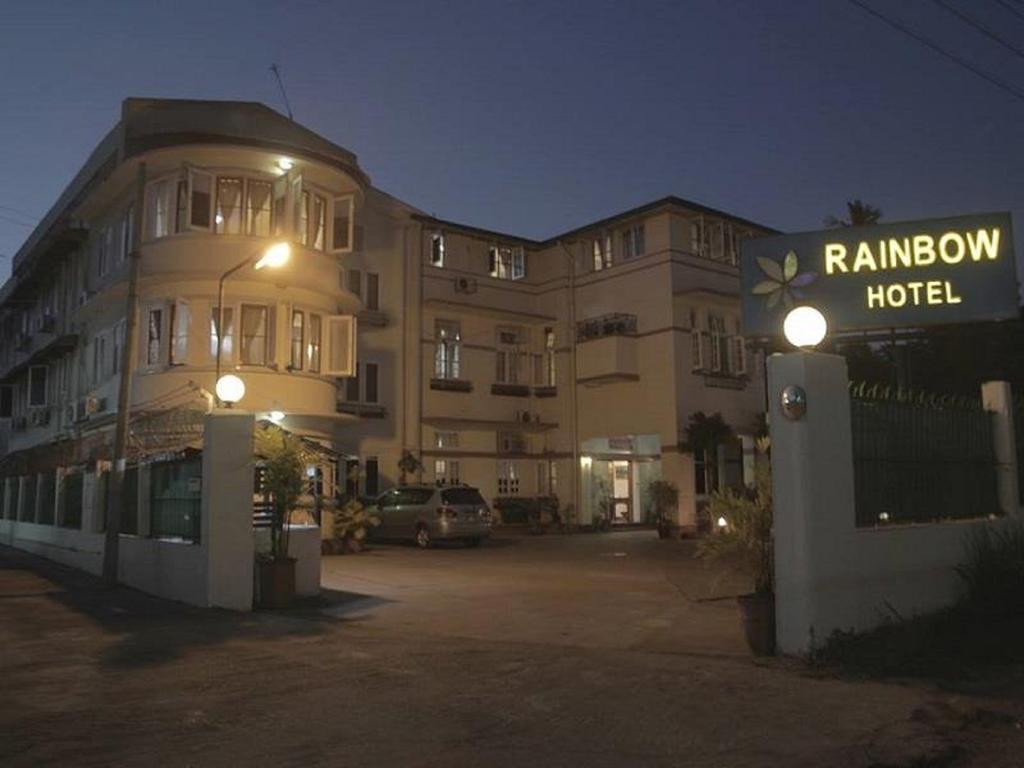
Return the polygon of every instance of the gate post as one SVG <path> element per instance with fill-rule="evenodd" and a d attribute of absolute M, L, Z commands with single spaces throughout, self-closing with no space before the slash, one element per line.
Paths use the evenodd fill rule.
<path fill-rule="evenodd" d="M 993 437 L 997 479 L 997 494 L 1002 512 L 1007 515 L 1019 515 L 1021 511 L 1019 491 L 1018 461 L 1011 386 L 1008 382 L 993 381 L 983 383 L 981 389 L 983 408 L 993 415 Z"/>
<path fill-rule="evenodd" d="M 835 587 L 836 563 L 844 560 L 839 534 L 855 527 L 853 451 L 846 359 L 835 355 L 801 352 L 768 357 L 768 388 L 774 530 L 776 637 L 778 651 L 787 654 L 804 654 L 828 631 L 832 609 L 824 595 Z M 806 412 L 797 419 L 788 418 L 781 406 L 781 391 L 792 384 L 806 392 Z"/>
<path fill-rule="evenodd" d="M 207 605 L 245 611 L 251 610 L 253 599 L 254 542 L 252 527 L 253 515 L 253 450 L 254 414 L 246 412 L 219 408 L 204 417 L 201 500 L 201 540 L 207 559 Z"/>

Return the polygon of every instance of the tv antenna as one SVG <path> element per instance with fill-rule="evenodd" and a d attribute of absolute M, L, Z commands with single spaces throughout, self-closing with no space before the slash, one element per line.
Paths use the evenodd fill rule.
<path fill-rule="evenodd" d="M 288 116 L 290 120 L 294 120 L 293 114 L 283 81 L 281 77 L 278 65 L 275 63 L 271 63 L 270 70 L 273 74 L 279 86 L 285 105 Z"/>

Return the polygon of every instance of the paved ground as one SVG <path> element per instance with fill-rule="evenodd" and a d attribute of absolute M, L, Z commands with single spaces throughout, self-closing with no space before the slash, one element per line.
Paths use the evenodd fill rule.
<path fill-rule="evenodd" d="M 244 616 L 185 608 L 123 589 L 106 590 L 91 577 L 0 547 L 0 765 L 59 765 L 628 766 L 835 766 L 1020 765 L 1024 747 L 1014 702 L 958 699 L 925 688 L 814 679 L 792 662 L 755 663 L 743 653 L 727 602 L 696 603 L 710 591 L 711 578 L 693 562 L 685 545 L 654 540 L 653 534 L 503 540 L 481 550 L 419 551 L 387 547 L 365 555 L 329 558 L 324 573 L 331 587 L 326 606 Z"/>

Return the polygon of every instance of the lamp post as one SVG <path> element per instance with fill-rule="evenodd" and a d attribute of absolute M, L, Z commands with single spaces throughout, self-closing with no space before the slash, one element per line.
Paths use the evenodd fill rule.
<path fill-rule="evenodd" d="M 290 245 L 286 242 L 279 242 L 269 246 L 257 260 L 254 254 L 228 270 L 221 275 L 218 285 L 216 368 L 214 385 L 216 393 L 216 387 L 221 378 L 221 365 L 224 328 L 224 284 L 227 278 L 242 269 L 251 265 L 254 270 L 260 270 L 266 267 L 279 268 L 289 261 L 291 252 Z M 218 404 L 223 404 L 222 397 L 217 393 Z"/>

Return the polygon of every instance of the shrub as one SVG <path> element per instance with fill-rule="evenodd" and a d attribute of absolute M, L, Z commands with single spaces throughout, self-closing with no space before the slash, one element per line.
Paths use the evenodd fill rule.
<path fill-rule="evenodd" d="M 353 498 L 348 500 L 340 507 L 334 511 L 333 524 L 333 534 L 335 540 L 351 551 L 359 551 L 370 529 L 380 524 L 380 520 L 377 516 L 370 514 L 358 499 Z"/>
<path fill-rule="evenodd" d="M 978 526 L 966 539 L 966 561 L 956 569 L 967 587 L 967 601 L 980 610 L 1003 612 L 1024 612 L 1024 520 L 1010 519 L 995 525 Z"/>

